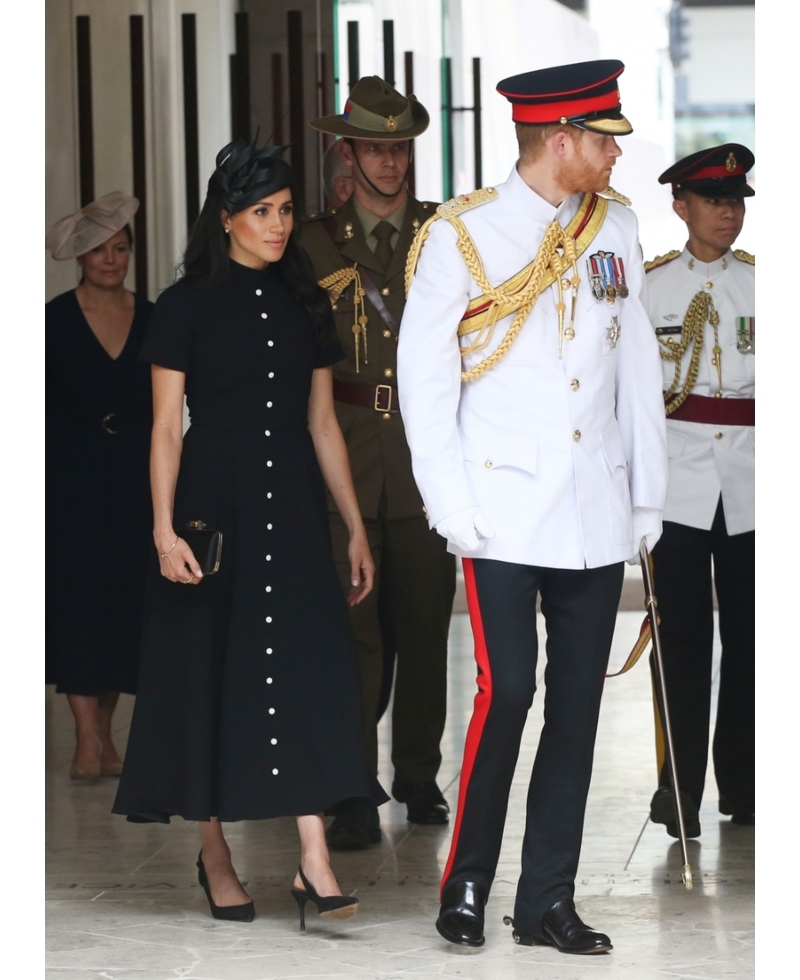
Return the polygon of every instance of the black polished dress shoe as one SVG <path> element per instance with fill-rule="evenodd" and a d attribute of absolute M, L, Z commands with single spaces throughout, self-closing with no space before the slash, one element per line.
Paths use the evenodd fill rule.
<path fill-rule="evenodd" d="M 484 910 L 487 899 L 486 893 L 482 885 L 472 882 L 462 881 L 446 885 L 442 895 L 442 902 L 436 924 L 437 930 L 442 937 L 455 944 L 472 947 L 480 947 L 484 945 Z"/>
<path fill-rule="evenodd" d="M 381 842 L 380 822 L 377 808 L 364 803 L 348 807 L 337 814 L 326 831 L 326 841 L 330 850 L 339 851 L 348 851 L 364 849 Z"/>
<path fill-rule="evenodd" d="M 399 802 L 407 804 L 407 818 L 408 822 L 426 825 L 440 825 L 447 824 L 449 820 L 449 806 L 435 781 L 418 783 L 405 782 L 395 779 L 392 786 L 392 795 Z"/>
<path fill-rule="evenodd" d="M 731 823 L 740 825 L 753 826 L 755 822 L 754 806 L 734 806 L 728 802 L 724 797 L 720 795 L 719 802 L 719 812 L 724 815 L 731 816 Z"/>
<path fill-rule="evenodd" d="M 507 916 L 503 920 L 504 924 L 514 927 L 512 934 L 514 941 L 522 946 L 542 945 L 554 945 L 560 952 L 584 955 L 609 952 L 614 949 L 608 936 L 593 930 L 580 919 L 571 900 L 563 900 L 554 904 L 542 919 L 540 935 L 525 933 L 517 929 L 513 919 Z"/>
<path fill-rule="evenodd" d="M 680 836 L 676 818 L 672 790 L 668 787 L 659 787 L 651 799 L 650 810 L 650 820 L 655 823 L 665 824 L 667 833 L 678 840 Z M 687 792 L 682 790 L 680 796 L 682 804 L 685 831 L 687 838 L 695 838 L 701 836 L 698 807 L 694 800 Z"/>

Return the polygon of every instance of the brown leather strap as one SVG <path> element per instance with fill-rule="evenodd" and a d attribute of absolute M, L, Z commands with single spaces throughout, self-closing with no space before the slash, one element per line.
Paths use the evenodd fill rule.
<path fill-rule="evenodd" d="M 358 269 L 362 284 L 367 297 L 379 314 L 385 325 L 397 340 L 400 325 L 394 316 L 385 304 L 379 291 L 365 267 L 361 265 Z M 322 222 L 334 245 L 341 255 L 341 251 L 336 240 L 336 221 L 329 217 Z M 352 267 L 356 265 L 354 261 L 348 258 L 341 256 L 342 260 L 347 266 Z"/>
<path fill-rule="evenodd" d="M 718 425 L 730 425 L 755 426 L 755 399 L 735 398 L 717 398 L 694 395 L 689 395 L 680 407 L 668 415 L 669 419 Z"/>
<path fill-rule="evenodd" d="M 397 389 L 392 386 L 384 384 L 375 385 L 346 382 L 333 378 L 333 394 L 334 400 L 348 404 L 369 408 L 381 413 L 400 413 L 397 397 Z"/>

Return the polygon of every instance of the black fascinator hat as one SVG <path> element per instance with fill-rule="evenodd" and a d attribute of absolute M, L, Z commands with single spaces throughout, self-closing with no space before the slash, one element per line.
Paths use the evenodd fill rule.
<path fill-rule="evenodd" d="M 257 147 L 258 134 L 250 145 L 240 138 L 224 146 L 216 156 L 216 168 L 208 183 L 208 196 L 223 196 L 226 210 L 233 212 L 240 211 L 251 204 L 292 184 L 293 174 L 291 167 L 281 156 L 289 146 L 271 146 Z"/>

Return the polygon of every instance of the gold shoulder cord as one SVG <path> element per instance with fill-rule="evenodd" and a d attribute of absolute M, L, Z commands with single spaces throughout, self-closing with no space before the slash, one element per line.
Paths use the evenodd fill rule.
<path fill-rule="evenodd" d="M 677 344 L 665 342 L 659 338 L 661 359 L 676 362 L 674 379 L 670 387 L 664 394 L 667 417 L 684 403 L 696 384 L 703 347 L 705 322 L 710 322 L 713 328 L 715 340 L 713 364 L 717 369 L 720 392 L 722 388 L 721 373 L 721 350 L 718 337 L 719 313 L 715 310 L 711 295 L 701 290 L 692 299 L 684 317 L 680 342 Z M 692 351 L 685 381 L 680 391 L 681 361 L 684 354 L 691 345 Z"/>
<path fill-rule="evenodd" d="M 755 265 L 755 256 L 745 251 L 740 249 L 735 249 L 733 255 L 734 253 L 735 258 L 748 264 Z"/>
<path fill-rule="evenodd" d="M 556 221 L 549 226 L 533 262 L 499 287 L 493 287 L 487 279 L 480 256 L 459 214 L 497 196 L 495 188 L 486 188 L 448 201 L 439 207 L 436 214 L 423 225 L 412 244 L 406 267 L 405 284 L 408 293 L 422 246 L 428 237 L 431 223 L 439 218 L 447 219 L 457 232 L 457 245 L 472 277 L 483 293 L 468 305 L 485 304 L 486 310 L 475 325 L 462 322 L 458 331 L 459 336 L 478 333 L 461 351 L 462 357 L 485 348 L 490 343 L 497 322 L 512 312 L 516 314 L 505 336 L 494 352 L 469 371 L 462 372 L 462 382 L 474 380 L 499 362 L 509 351 L 542 291 L 555 281 L 559 287 L 558 314 L 559 358 L 565 333 L 564 326 L 565 307 L 563 289 L 570 288 L 572 299 L 570 328 L 574 323 L 575 307 L 580 279 L 577 273 L 577 258 L 594 238 L 607 213 L 608 202 L 601 197 L 596 199 L 594 212 L 579 237 L 580 244 L 573 238 L 594 196 L 586 194 L 577 212 L 564 230 Z M 623 197 L 609 188 L 603 193 L 618 199 Z M 571 267 L 573 276 L 562 279 L 563 274 Z"/>
<path fill-rule="evenodd" d="M 335 305 L 341 294 L 348 285 L 355 281 L 355 285 L 353 301 L 354 311 L 354 322 L 351 329 L 354 335 L 355 359 L 355 370 L 359 374 L 360 364 L 360 347 L 363 352 L 364 365 L 368 364 L 367 336 L 366 326 L 368 321 L 366 314 L 364 298 L 365 294 L 356 265 L 339 269 L 326 277 L 318 281 L 318 285 L 327 290 L 330 298 L 331 304 Z"/>

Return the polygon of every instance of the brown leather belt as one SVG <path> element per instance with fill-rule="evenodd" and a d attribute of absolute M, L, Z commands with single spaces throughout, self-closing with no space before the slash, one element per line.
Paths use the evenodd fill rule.
<path fill-rule="evenodd" d="M 730 425 L 755 426 L 755 399 L 735 398 L 718 398 L 693 395 L 689 395 L 681 406 L 669 415 L 669 419 L 718 425 Z"/>
<path fill-rule="evenodd" d="M 385 384 L 376 385 L 346 382 L 333 379 L 333 394 L 334 400 L 348 404 L 370 408 L 381 413 L 399 413 L 400 409 L 397 403 L 397 390 L 393 386 Z"/>

